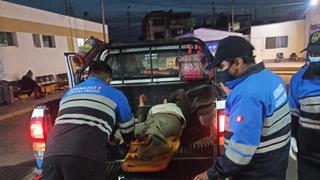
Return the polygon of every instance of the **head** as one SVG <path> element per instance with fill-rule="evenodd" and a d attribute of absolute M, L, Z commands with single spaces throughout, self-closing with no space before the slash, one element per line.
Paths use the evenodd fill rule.
<path fill-rule="evenodd" d="M 320 62 L 320 31 L 316 31 L 310 35 L 309 42 L 307 48 L 302 51 L 307 51 L 307 63 L 313 63 Z"/>
<path fill-rule="evenodd" d="M 31 70 L 29 70 L 26 74 L 26 76 L 32 78 L 33 74 Z"/>
<path fill-rule="evenodd" d="M 108 84 L 110 84 L 112 80 L 112 70 L 108 64 L 100 62 L 95 62 L 90 66 L 89 71 L 89 76 L 94 77 L 100 78 L 102 80 Z"/>
<path fill-rule="evenodd" d="M 243 75 L 247 70 L 247 69 L 255 64 L 253 53 L 254 48 L 248 41 L 241 37 L 234 36 L 230 36 L 220 41 L 216 52 L 215 59 L 215 65 L 218 69 L 219 72 L 218 79 L 220 82 L 224 83 L 232 80 Z"/>

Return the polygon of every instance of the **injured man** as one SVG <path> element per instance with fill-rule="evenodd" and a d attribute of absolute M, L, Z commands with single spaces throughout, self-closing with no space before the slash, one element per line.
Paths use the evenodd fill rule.
<path fill-rule="evenodd" d="M 179 136 L 186 125 L 186 117 L 188 117 L 190 110 L 190 104 L 189 99 L 186 93 L 183 89 L 180 89 L 170 94 L 168 98 L 164 100 L 164 103 L 152 106 L 148 113 L 145 121 L 136 124 L 135 129 L 135 135 L 137 139 L 145 141 L 143 145 L 139 146 L 137 153 L 137 157 L 142 160 L 147 161 L 153 160 L 156 157 L 160 156 L 169 152 L 171 147 L 166 143 L 166 138 L 172 136 Z"/>

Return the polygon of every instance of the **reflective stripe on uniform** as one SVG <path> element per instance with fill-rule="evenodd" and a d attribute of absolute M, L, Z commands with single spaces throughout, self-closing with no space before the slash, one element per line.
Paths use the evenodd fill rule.
<path fill-rule="evenodd" d="M 111 107 L 111 109 L 116 109 L 117 106 L 115 102 L 112 100 L 104 96 L 93 94 L 78 94 L 76 95 L 72 95 L 62 99 L 60 104 L 62 105 L 63 104 L 68 101 L 77 100 L 83 100 L 96 101 L 102 103 Z"/>
<path fill-rule="evenodd" d="M 106 113 L 112 117 L 114 119 L 116 118 L 115 111 L 114 109 L 111 109 L 111 107 L 107 105 L 99 103 L 99 102 L 90 101 L 86 100 L 75 100 L 71 101 L 66 101 L 65 103 L 61 104 L 60 109 L 59 111 L 66 108 L 83 107 L 87 107 L 98 110 L 102 111 Z"/>
<path fill-rule="evenodd" d="M 60 120 L 54 124 L 69 124 L 67 123 L 74 124 L 85 124 L 91 126 L 97 127 L 98 128 L 102 131 L 108 134 L 108 139 L 109 137 L 109 136 L 111 132 L 112 131 L 110 131 L 103 126 L 102 124 L 98 124 L 92 121 L 81 120 L 75 119 L 70 119 L 66 120 Z"/>
<path fill-rule="evenodd" d="M 303 111 L 309 113 L 320 113 L 320 102 L 317 103 L 319 104 L 305 104 L 307 105 L 301 104 L 301 111 Z"/>
<path fill-rule="evenodd" d="M 103 127 L 105 133 L 107 131 L 112 132 L 112 129 L 109 124 L 105 121 L 101 119 L 91 116 L 90 116 L 83 114 L 65 114 L 58 117 L 57 118 L 55 122 L 55 124 L 62 124 L 62 122 L 67 123 L 83 124 L 87 124 L 82 122 L 90 122 L 89 126 L 90 125 L 94 123 L 98 125 Z M 75 122 L 77 120 L 82 123 L 77 123 Z"/>
<path fill-rule="evenodd" d="M 320 120 L 315 120 L 303 117 L 300 117 L 299 122 L 302 127 L 314 129 L 320 129 Z"/>
<path fill-rule="evenodd" d="M 134 125 L 135 121 L 133 117 L 131 120 L 125 123 L 118 123 L 120 131 L 120 132 L 125 133 L 129 133 L 133 131 L 134 131 Z"/>
<path fill-rule="evenodd" d="M 261 131 L 261 136 L 267 136 L 272 134 L 282 129 L 283 128 L 291 122 L 291 116 L 289 106 L 287 102 L 286 104 L 276 111 L 275 111 L 271 117 L 266 118 L 264 125 Z"/>
<path fill-rule="evenodd" d="M 252 155 L 244 154 L 243 154 L 235 149 L 232 148 L 228 146 L 226 150 L 225 155 L 232 161 L 237 164 L 241 165 L 245 165 L 249 164 L 252 158 Z"/>
<path fill-rule="evenodd" d="M 247 145 L 239 143 L 237 143 L 232 140 L 230 140 L 229 144 L 228 142 L 228 147 L 233 148 L 231 149 L 236 149 L 238 151 L 243 154 L 249 155 L 253 155 L 257 147 L 258 146 Z"/>
<path fill-rule="evenodd" d="M 311 97 L 307 97 L 302 99 L 299 99 L 299 103 L 302 105 L 311 104 L 319 104 L 320 102 L 320 96 L 315 96 Z"/>
<path fill-rule="evenodd" d="M 291 135 L 291 131 L 288 132 L 288 133 L 284 135 L 267 141 L 263 142 L 260 143 L 256 151 L 257 154 L 264 153 L 278 149 L 284 146 L 288 143 L 290 142 Z"/>

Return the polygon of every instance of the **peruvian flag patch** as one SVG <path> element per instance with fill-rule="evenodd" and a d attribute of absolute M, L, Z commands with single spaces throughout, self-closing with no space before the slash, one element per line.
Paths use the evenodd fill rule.
<path fill-rule="evenodd" d="M 235 119 L 236 122 L 242 122 L 246 119 L 242 116 L 236 116 Z"/>

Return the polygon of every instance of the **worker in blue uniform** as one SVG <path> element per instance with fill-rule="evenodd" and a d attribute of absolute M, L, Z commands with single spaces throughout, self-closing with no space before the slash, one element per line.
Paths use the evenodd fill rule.
<path fill-rule="evenodd" d="M 225 133 L 225 154 L 217 160 L 215 164 L 206 171 L 196 176 L 193 180 L 221 179 L 220 178 L 231 177 L 236 180 L 285 180 L 288 162 L 291 133 L 290 128 L 291 117 L 286 92 L 286 88 L 281 78 L 268 70 L 266 70 L 263 63 L 255 64 L 253 53 L 254 47 L 242 37 L 230 36 L 219 42 L 216 53 L 214 66 L 217 66 L 220 71 L 218 78 L 222 83 L 226 83 L 226 87 L 231 91 L 227 98 L 225 111 L 227 118 Z"/>
<path fill-rule="evenodd" d="M 320 101 L 320 30 L 311 34 L 308 46 L 305 50 L 307 51 L 307 62 L 305 66 L 292 77 L 290 85 L 289 97 L 289 101 L 292 114 L 292 133 L 290 153 L 291 158 L 298 160 L 298 176 L 299 180 L 320 180 Z"/>
<path fill-rule="evenodd" d="M 134 119 L 127 99 L 123 93 L 109 85 L 112 78 L 112 70 L 108 65 L 97 62 L 92 65 L 89 70 L 89 77 L 85 82 L 81 83 L 68 91 L 60 101 L 59 112 L 52 130 L 48 137 L 43 166 L 43 179 L 48 180 L 101 180 L 105 180 L 105 163 L 107 159 L 107 149 L 109 142 L 109 138 L 118 126 L 125 142 L 120 146 L 124 147 L 130 143 L 134 135 Z"/>

